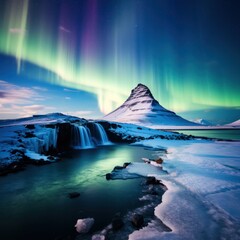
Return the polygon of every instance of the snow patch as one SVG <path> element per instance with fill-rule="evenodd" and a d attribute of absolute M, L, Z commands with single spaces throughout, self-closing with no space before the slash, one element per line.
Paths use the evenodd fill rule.
<path fill-rule="evenodd" d="M 78 219 L 76 225 L 75 224 L 76 230 L 79 233 L 85 233 L 89 232 L 89 231 L 93 225 L 94 223 L 94 219 L 92 218 L 87 218 L 83 219 Z"/>

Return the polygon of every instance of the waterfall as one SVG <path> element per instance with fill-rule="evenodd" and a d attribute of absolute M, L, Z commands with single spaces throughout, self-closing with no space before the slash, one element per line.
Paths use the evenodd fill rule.
<path fill-rule="evenodd" d="M 87 127 L 83 126 L 76 126 L 74 125 L 72 129 L 72 146 L 75 148 L 90 148 L 94 147 L 94 144 L 93 144 L 90 131 Z"/>
<path fill-rule="evenodd" d="M 108 139 L 107 135 L 103 127 L 98 123 L 91 123 L 86 126 L 73 125 L 72 131 L 71 133 L 72 143 L 71 145 L 75 148 L 83 149 L 84 148 L 90 148 L 94 147 L 98 145 L 106 145 L 110 143 Z"/>
<path fill-rule="evenodd" d="M 109 144 L 109 141 L 106 133 L 104 129 L 101 124 L 97 123 L 94 123 L 94 125 L 95 125 L 100 137 L 100 139 L 99 144 L 103 145 L 105 144 Z"/>

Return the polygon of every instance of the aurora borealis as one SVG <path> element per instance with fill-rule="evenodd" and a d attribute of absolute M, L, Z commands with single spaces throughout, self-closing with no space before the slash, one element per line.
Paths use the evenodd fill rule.
<path fill-rule="evenodd" d="M 239 12 L 240 4 L 239 0 L 88 0 L 0 0 L 1 4 L 0 13 L 0 59 L 1 67 L 17 74 L 13 84 L 12 79 L 4 72 L 0 79 L 15 86 L 32 86 L 69 89 L 73 92 L 79 90 L 79 102 L 87 94 L 96 96 L 99 108 L 102 113 L 107 113 L 121 104 L 129 94 L 131 89 L 141 82 L 149 87 L 160 104 L 169 109 L 178 112 L 195 111 L 219 108 L 240 109 L 240 17 Z M 17 60 L 13 69 L 8 68 L 7 61 L 1 61 L 6 56 Z M 6 94 L 1 93 L 1 107 L 7 107 L 3 99 Z M 60 106 L 51 102 L 49 106 L 61 111 Z M 69 109 L 75 104 L 79 103 L 69 101 Z M 0 118 L 8 117 L 2 114 Z M 22 102 L 21 104 L 31 104 Z"/>

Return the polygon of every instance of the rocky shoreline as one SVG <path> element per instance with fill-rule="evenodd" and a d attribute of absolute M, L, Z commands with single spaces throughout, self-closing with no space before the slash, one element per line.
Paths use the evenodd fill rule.
<path fill-rule="evenodd" d="M 127 174 L 125 169 L 133 163 L 127 162 L 120 166 L 115 166 L 111 173 L 106 174 L 106 181 L 123 180 L 129 180 L 133 178 L 141 178 L 141 191 L 142 195 L 138 200 L 144 204 L 142 206 L 131 210 L 124 214 L 120 213 L 116 213 L 113 217 L 111 223 L 103 229 L 97 232 L 91 232 L 87 233 L 83 232 L 78 235 L 74 240 L 116 240 L 123 240 L 128 239 L 128 237 L 131 233 L 144 227 L 149 224 L 156 225 L 162 231 L 168 232 L 172 230 L 161 222 L 154 214 L 155 207 L 161 204 L 163 194 L 167 191 L 167 187 L 159 180 L 154 177 L 155 176 L 144 177 L 134 174 Z M 160 165 L 163 163 L 162 157 L 155 160 L 151 159 L 150 158 L 148 162 L 147 159 L 143 159 L 146 164 L 158 164 L 159 166 L 154 167 L 158 167 L 162 172 Z"/>

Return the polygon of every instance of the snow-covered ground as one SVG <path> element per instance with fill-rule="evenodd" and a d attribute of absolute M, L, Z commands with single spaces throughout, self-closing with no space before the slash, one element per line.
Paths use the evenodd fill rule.
<path fill-rule="evenodd" d="M 144 176 L 153 175 L 164 183 L 168 189 L 163 196 L 163 202 L 155 208 L 155 215 L 162 220 L 164 224 L 171 228 L 172 232 L 163 232 L 161 227 L 153 222 L 149 223 L 147 227 L 130 234 L 129 239 L 144 239 L 148 240 L 153 239 L 185 239 L 240 239 L 240 208 L 239 204 L 240 196 L 240 142 L 204 141 L 206 140 L 183 141 L 154 139 L 141 141 L 140 144 L 150 147 L 167 149 L 167 153 L 164 158 L 163 168 L 168 174 L 155 173 L 152 168 L 146 167 L 146 163 L 140 163 L 136 166 L 130 164 L 127 168 L 130 173 L 139 174 Z"/>

